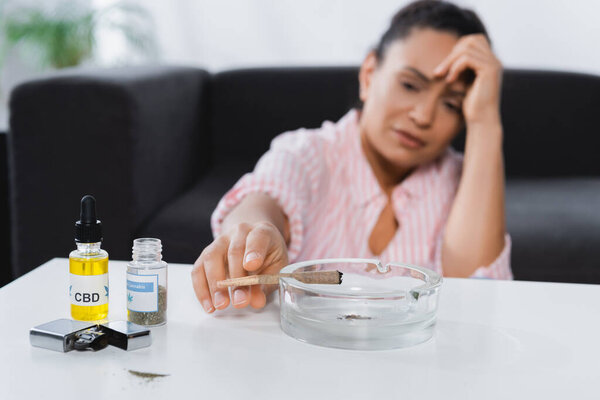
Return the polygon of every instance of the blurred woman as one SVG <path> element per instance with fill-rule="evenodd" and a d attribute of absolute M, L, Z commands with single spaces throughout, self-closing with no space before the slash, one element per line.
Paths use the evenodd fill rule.
<path fill-rule="evenodd" d="M 361 106 L 350 111 L 336 123 L 326 122 L 318 129 L 287 132 L 274 139 L 270 149 L 260 160 L 253 172 L 242 177 L 220 202 L 211 219 L 215 240 L 200 255 L 192 271 L 193 286 L 199 301 L 208 313 L 228 306 L 261 308 L 266 304 L 266 288 L 257 286 L 236 288 L 230 296 L 226 288 L 217 290 L 216 282 L 223 279 L 261 273 L 276 273 L 290 262 L 328 257 L 362 257 L 420 265 L 433 269 L 448 277 L 479 277 L 511 279 L 510 258 L 510 238 L 505 231 L 504 174 L 502 147 L 503 132 L 499 110 L 502 68 L 492 51 L 486 30 L 475 13 L 446 2 L 425 0 L 411 3 L 396 14 L 374 50 L 362 62 L 359 74 Z M 467 132 L 464 157 L 448 146 L 463 128 Z"/>

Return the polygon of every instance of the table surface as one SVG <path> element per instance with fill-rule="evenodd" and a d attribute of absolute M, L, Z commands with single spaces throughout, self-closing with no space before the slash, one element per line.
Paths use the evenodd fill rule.
<path fill-rule="evenodd" d="M 210 315 L 204 312 L 194 296 L 190 278 L 191 265 L 169 265 L 168 324 L 152 329 L 153 343 L 151 347 L 128 352 L 110 346 L 102 351 L 61 353 L 30 346 L 28 331 L 33 326 L 59 318 L 69 318 L 68 281 L 68 259 L 55 259 L 0 289 L 0 399 L 124 398 L 142 395 L 146 398 L 265 399 L 280 397 L 287 399 L 327 398 L 362 399 L 414 398 L 499 399 L 562 399 L 575 395 L 580 398 L 600 398 L 600 285 L 565 284 L 464 279 L 446 279 L 442 287 L 436 332 L 432 340 L 409 348 L 387 351 L 355 351 L 324 348 L 300 342 L 284 334 L 279 327 L 279 307 L 276 298 L 261 311 L 230 309 Z M 109 319 L 126 320 L 125 289 L 125 262 L 111 261 L 109 265 L 110 293 Z M 163 378 L 145 379 L 132 375 L 129 370 L 165 374 Z"/>

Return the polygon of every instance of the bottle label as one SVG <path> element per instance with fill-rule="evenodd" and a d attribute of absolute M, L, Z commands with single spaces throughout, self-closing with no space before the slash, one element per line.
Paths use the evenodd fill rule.
<path fill-rule="evenodd" d="M 81 306 L 96 306 L 103 305 L 108 303 L 109 288 L 108 279 L 108 273 L 97 275 L 79 275 L 70 273 L 70 280 L 69 293 L 71 304 Z"/>
<path fill-rule="evenodd" d="M 127 273 L 127 306 L 130 311 L 141 312 L 158 312 L 158 275 L 140 275 L 129 273 Z"/>

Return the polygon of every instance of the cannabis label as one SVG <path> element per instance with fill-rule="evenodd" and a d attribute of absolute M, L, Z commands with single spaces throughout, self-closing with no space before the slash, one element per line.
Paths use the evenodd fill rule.
<path fill-rule="evenodd" d="M 107 304 L 109 292 L 108 285 L 108 273 L 96 275 L 79 275 L 70 273 L 70 280 L 69 293 L 71 304 L 81 306 L 97 306 Z"/>
<path fill-rule="evenodd" d="M 158 275 L 140 275 L 129 273 L 127 273 L 127 307 L 130 311 L 143 312 L 157 312 L 159 308 L 158 303 Z"/>

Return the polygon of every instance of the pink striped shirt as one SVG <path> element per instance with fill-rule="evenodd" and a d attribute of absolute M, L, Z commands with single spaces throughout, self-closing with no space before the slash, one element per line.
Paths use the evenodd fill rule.
<path fill-rule="evenodd" d="M 258 192 L 266 193 L 276 200 L 289 219 L 291 238 L 288 250 L 290 262 L 322 258 L 347 257 L 376 258 L 384 262 L 398 262 L 424 266 L 443 274 L 441 263 L 441 248 L 444 229 L 459 183 L 462 167 L 463 155 L 450 148 L 434 162 L 419 167 L 394 188 L 392 194 L 393 208 L 399 227 L 390 242 L 381 254 L 373 255 L 368 245 L 369 236 L 387 202 L 387 197 L 378 183 L 361 147 L 357 111 L 352 110 L 336 123 L 326 122 L 318 129 L 302 129 L 281 134 L 273 140 L 269 151 L 262 156 L 252 173 L 245 174 L 220 201 L 212 216 L 211 222 L 214 236 L 220 235 L 222 220 L 247 194 Z M 479 267 L 472 276 L 499 279 L 512 279 L 510 264 L 510 235 L 505 236 L 505 247 L 492 264 Z"/>

